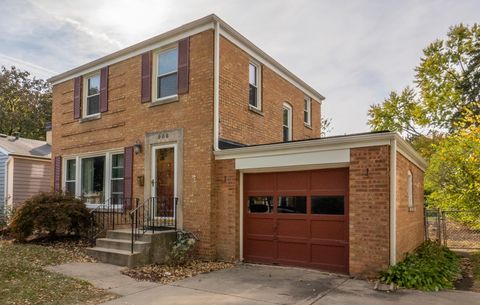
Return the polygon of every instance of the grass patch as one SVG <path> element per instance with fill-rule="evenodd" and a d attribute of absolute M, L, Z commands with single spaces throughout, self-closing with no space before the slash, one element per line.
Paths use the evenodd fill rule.
<path fill-rule="evenodd" d="M 41 245 L 12 243 L 8 241 L 0 241 L 0 304 L 10 305 L 19 304 L 95 304 L 101 301 L 105 301 L 113 297 L 102 290 L 95 288 L 87 282 L 71 278 L 55 273 L 44 270 L 44 266 L 77 261 L 81 258 L 78 253 L 64 249 Z"/>
<path fill-rule="evenodd" d="M 394 283 L 401 287 L 417 289 L 427 291 L 436 291 L 449 288 L 453 288 L 455 280 L 459 277 L 460 271 L 460 259 L 456 254 L 447 248 L 431 241 L 426 241 L 412 253 L 407 255 L 403 261 L 389 268 L 388 270 L 381 273 L 381 280 L 388 284 Z"/>

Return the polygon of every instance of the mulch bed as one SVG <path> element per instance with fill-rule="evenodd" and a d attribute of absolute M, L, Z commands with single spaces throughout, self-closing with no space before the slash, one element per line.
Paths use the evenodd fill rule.
<path fill-rule="evenodd" d="M 471 254 L 468 252 L 463 252 L 457 251 L 456 253 L 461 257 L 460 259 L 461 275 L 458 280 L 454 283 L 455 289 L 459 290 L 480 292 L 480 284 L 475 277 L 474 270 L 474 266 L 471 259 Z"/>
<path fill-rule="evenodd" d="M 218 262 L 194 260 L 182 266 L 172 266 L 155 264 L 139 267 L 122 270 L 122 273 L 136 279 L 145 281 L 158 282 L 164 284 L 170 283 L 182 279 L 192 277 L 199 274 L 212 272 L 219 270 L 232 268 L 235 264 L 226 262 Z"/>

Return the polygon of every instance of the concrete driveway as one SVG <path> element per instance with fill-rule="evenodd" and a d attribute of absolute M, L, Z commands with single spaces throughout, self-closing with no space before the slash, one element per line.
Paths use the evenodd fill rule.
<path fill-rule="evenodd" d="M 347 277 L 306 269 L 244 264 L 231 269 L 204 274 L 167 285 L 137 281 L 120 274 L 121 267 L 97 263 L 76 263 L 50 267 L 49 270 L 90 281 L 94 285 L 120 295 L 121 297 L 103 304 L 116 305 L 240 305 L 250 304 L 255 305 L 278 304 L 313 305 L 336 305 L 351 304 L 374 305 L 384 304 L 407 305 L 457 305 L 466 304 L 471 305 L 480 304 L 480 294 L 468 292 L 449 291 L 434 293 L 424 293 L 416 291 L 401 290 L 394 293 L 379 292 L 372 290 L 372 284 L 365 281 L 351 279 Z"/>
<path fill-rule="evenodd" d="M 152 288 L 111 301 L 104 304 L 141 305 L 185 305 L 214 305 L 233 304 L 237 305 L 250 304 L 254 305 L 277 304 L 313 305 L 330 304 L 371 304 L 440 305 L 480 304 L 480 294 L 465 292 L 450 291 L 435 293 L 426 293 L 402 290 L 395 293 L 378 292 L 371 289 L 372 284 L 364 281 L 350 279 L 346 277 L 310 270 L 295 268 L 274 267 L 259 265 L 241 265 L 232 269 L 219 271 L 190 278 L 167 285 Z"/>

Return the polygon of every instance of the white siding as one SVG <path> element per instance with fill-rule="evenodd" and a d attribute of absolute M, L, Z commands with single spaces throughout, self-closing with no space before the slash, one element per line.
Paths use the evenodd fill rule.
<path fill-rule="evenodd" d="M 4 204 L 4 200 L 6 196 L 5 193 L 5 181 L 6 175 L 5 171 L 6 171 L 5 165 L 7 158 L 8 160 L 8 155 L 4 154 L 1 151 L 0 154 L 0 210 L 3 208 Z"/>
<path fill-rule="evenodd" d="M 13 203 L 21 203 L 32 196 L 40 192 L 46 192 L 50 190 L 51 168 L 51 162 L 40 161 L 31 159 L 25 159 L 15 158 L 14 162 L 13 177 Z"/>

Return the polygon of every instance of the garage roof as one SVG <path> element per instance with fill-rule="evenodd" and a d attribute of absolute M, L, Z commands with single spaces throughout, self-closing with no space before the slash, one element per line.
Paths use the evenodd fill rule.
<path fill-rule="evenodd" d="M 214 152 L 217 160 L 251 158 L 265 156 L 275 156 L 302 153 L 325 151 L 384 145 L 391 145 L 392 140 L 396 142 L 397 151 L 406 157 L 424 171 L 427 167 L 427 163 L 414 148 L 397 133 L 388 131 L 382 131 L 378 132 L 370 132 L 310 139 L 253 145 L 243 147 L 226 149 Z"/>

